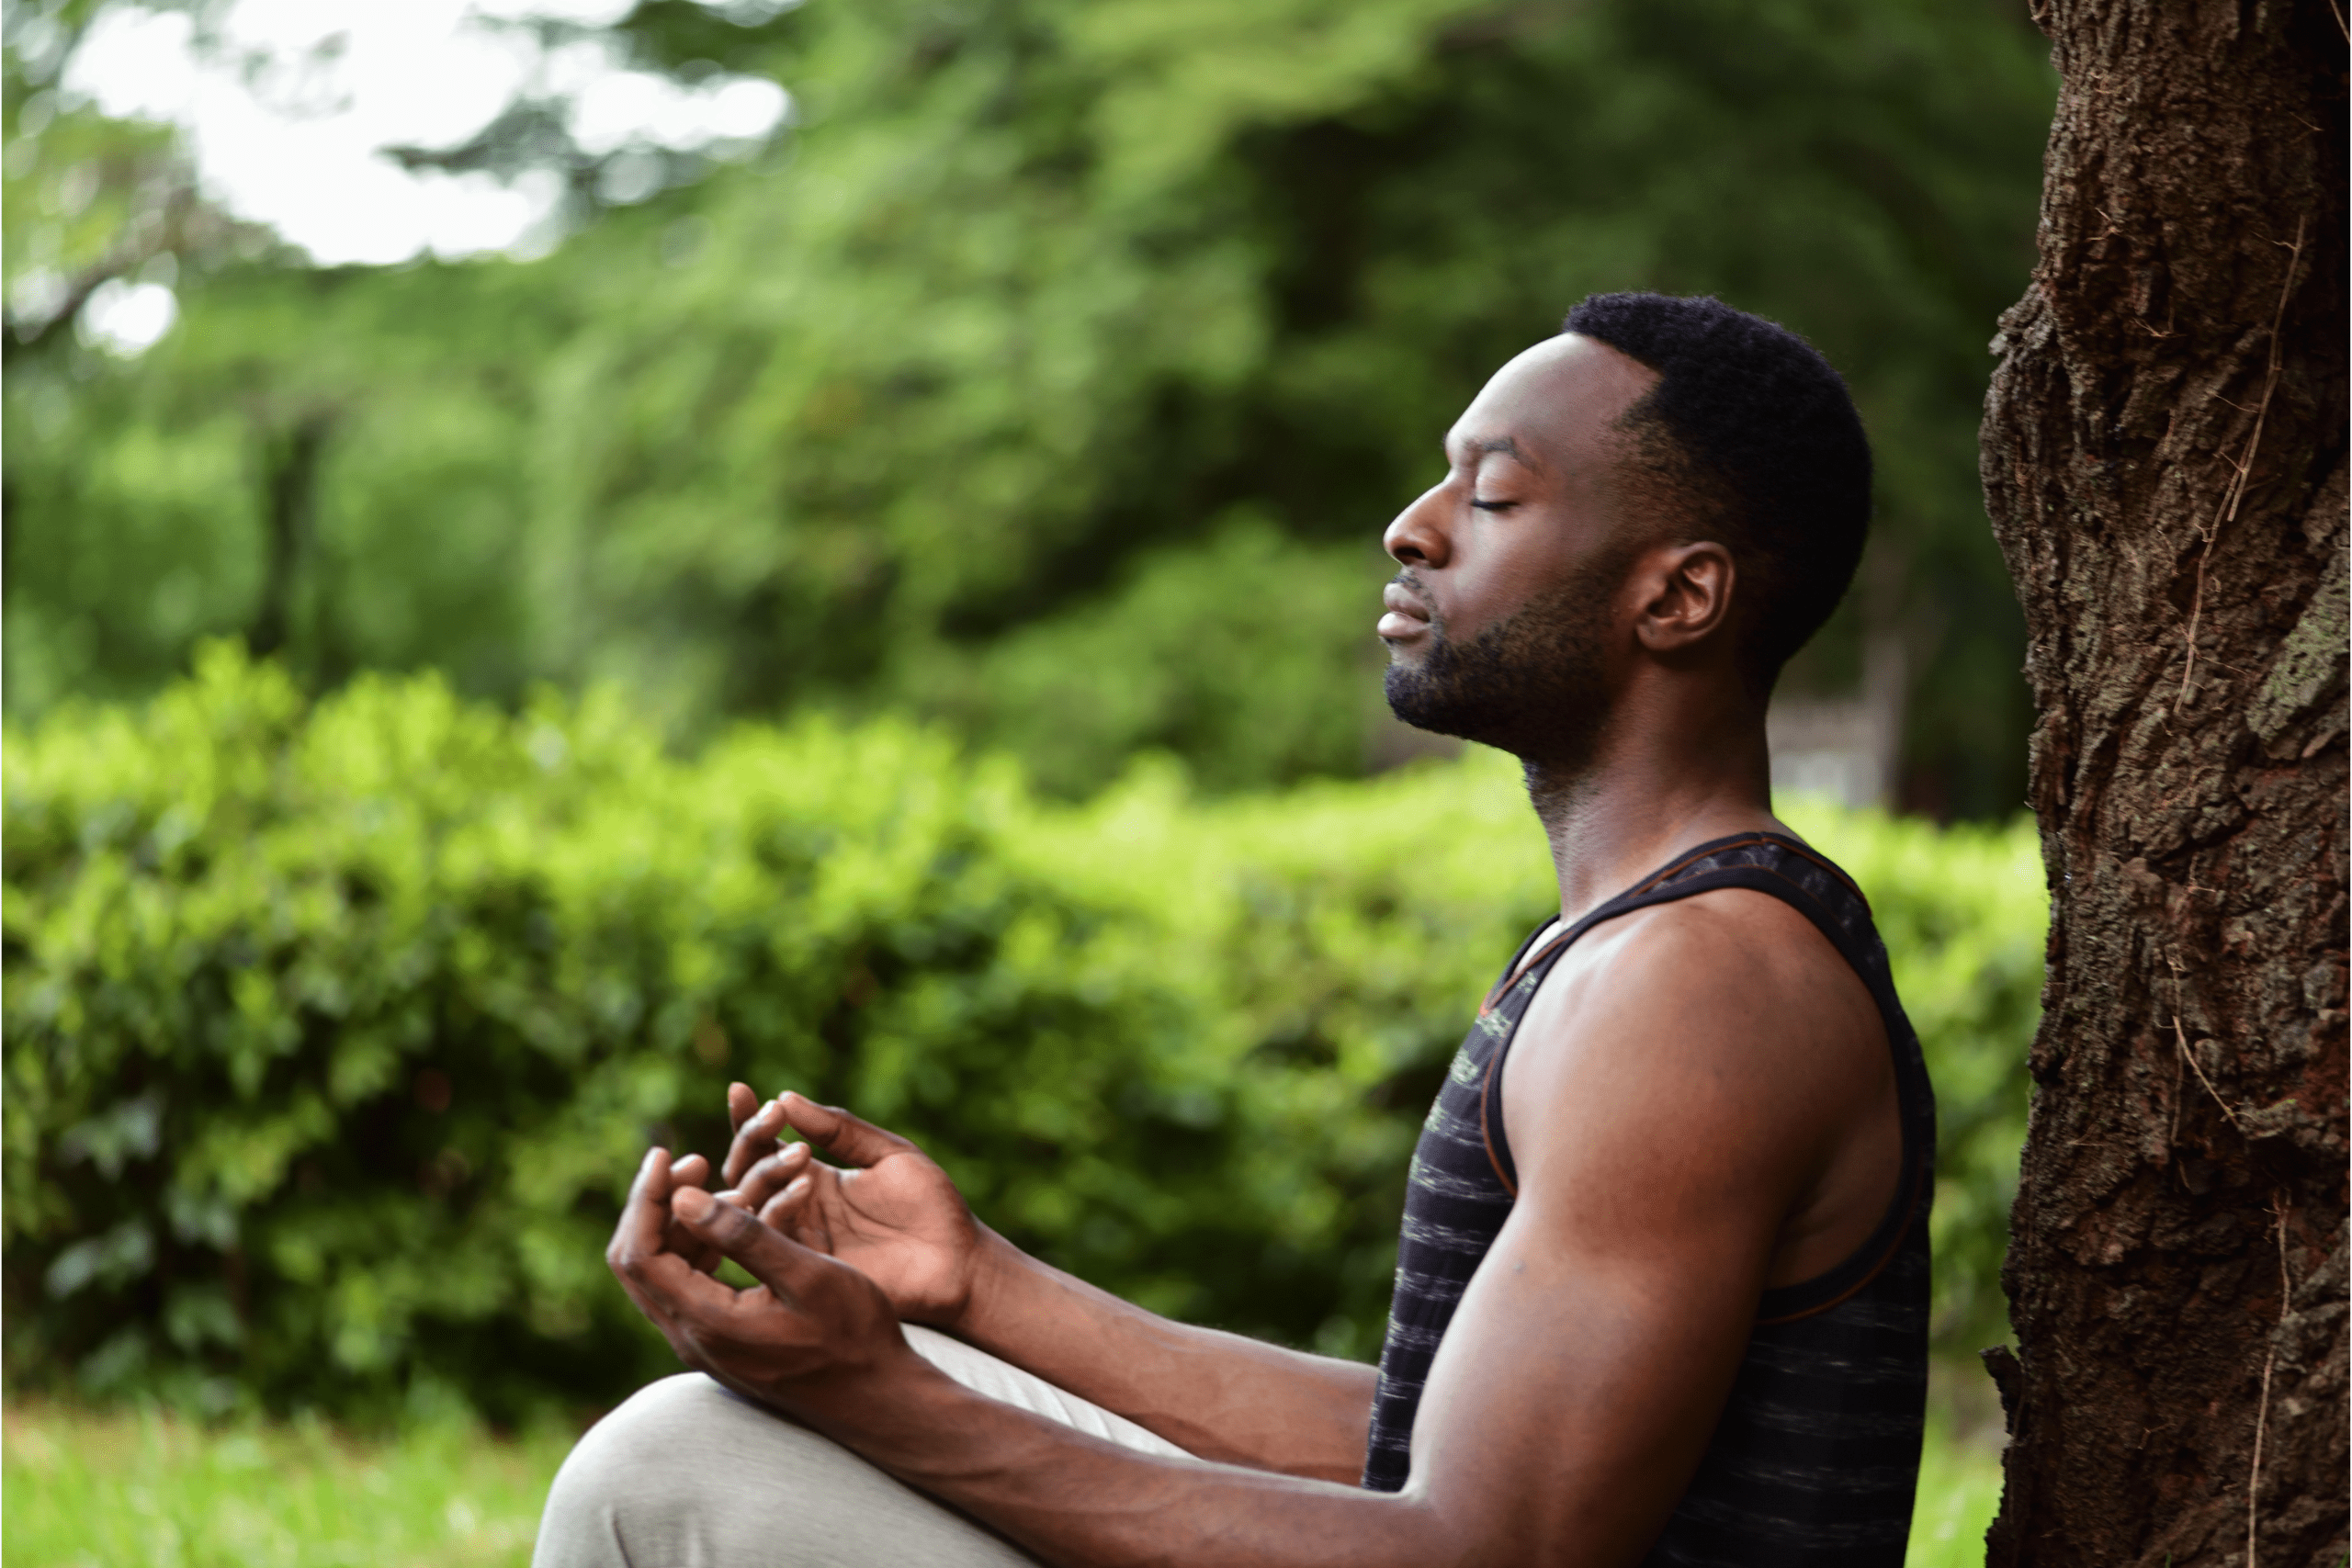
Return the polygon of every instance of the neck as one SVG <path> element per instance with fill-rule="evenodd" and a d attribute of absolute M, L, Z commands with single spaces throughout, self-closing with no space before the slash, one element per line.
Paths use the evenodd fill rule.
<path fill-rule="evenodd" d="M 1666 694 L 1680 701 L 1622 701 L 1589 753 L 1575 761 L 1521 758 L 1530 798 L 1545 830 L 1557 874 L 1563 919 L 1571 921 L 1684 850 L 1719 837 L 1762 829 L 1786 831 L 1770 813 L 1770 762 L 1761 706 L 1747 699 L 1690 700 L 1705 694 Z"/>

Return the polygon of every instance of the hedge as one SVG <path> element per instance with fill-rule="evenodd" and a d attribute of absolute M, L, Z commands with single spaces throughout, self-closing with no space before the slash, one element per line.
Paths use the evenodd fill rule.
<path fill-rule="evenodd" d="M 610 695 L 540 699 L 518 716 L 459 700 L 437 677 L 369 677 L 312 705 L 277 670 L 214 646 L 191 677 L 143 706 L 68 709 L 5 737 L 5 1359 L 11 1383 L 152 1393 L 201 1409 L 319 1407 L 355 1416 L 461 1402 L 495 1417 L 613 1401 L 669 1359 L 602 1270 L 614 1204 L 647 1141 L 716 1150 L 729 1077 L 844 1103 L 924 1143 L 998 1226 L 1040 1255 L 1163 1311 L 1341 1354 L 1370 1356 L 1384 1315 L 1406 1151 L 1478 995 L 1553 895 L 1543 843 L 1508 764 L 1490 755 L 1255 798 L 1194 799 L 1174 763 L 1149 761 L 1081 807 L 1039 801 L 1010 761 L 969 758 L 948 737 L 892 719 L 745 728 L 684 759 Z M 1962 1349 L 2002 1333 L 1996 1278 L 2016 1164 L 2046 907 L 2030 829 L 1951 829 L 1809 804 L 1784 813 L 1871 894 L 1943 1097 L 1944 1156 L 1936 1220 L 1939 1337 Z"/>

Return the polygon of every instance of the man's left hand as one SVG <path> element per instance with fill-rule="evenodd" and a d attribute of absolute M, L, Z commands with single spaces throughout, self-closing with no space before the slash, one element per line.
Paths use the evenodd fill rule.
<path fill-rule="evenodd" d="M 795 1416 L 814 1417 L 829 1410 L 850 1386 L 917 1362 L 881 1290 L 857 1269 L 791 1240 L 745 1211 L 695 1186 L 678 1183 L 666 1150 L 650 1150 L 635 1179 L 606 1255 L 609 1266 L 636 1303 L 663 1333 L 682 1360 L 752 1399 Z M 703 1246 L 739 1262 L 760 1284 L 740 1292 L 723 1284 L 665 1242 L 665 1229 L 675 1224 Z"/>

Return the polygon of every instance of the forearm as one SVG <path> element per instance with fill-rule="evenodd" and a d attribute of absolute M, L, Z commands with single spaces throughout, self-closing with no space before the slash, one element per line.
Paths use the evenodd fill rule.
<path fill-rule="evenodd" d="M 1237 1335 L 1179 1324 L 1144 1310 L 1021 1253 L 988 1232 L 987 1252 L 969 1303 L 953 1329 L 969 1341 L 1100 1406 L 1118 1413 L 1204 1459 L 1351 1484 L 1362 1472 L 1376 1372 L 1360 1363 L 1288 1350 Z"/>
<path fill-rule="evenodd" d="M 1218 1565 L 1222 1568 L 1428 1568 L 1461 1558 L 1465 1544 L 1424 1502 L 1312 1478 L 1140 1454 L 967 1391 L 925 1367 L 897 1376 L 856 1401 L 853 1420 L 815 1413 L 813 1424 L 898 1478 L 979 1518 L 1050 1564 L 1107 1568 L 1148 1564 Z"/>

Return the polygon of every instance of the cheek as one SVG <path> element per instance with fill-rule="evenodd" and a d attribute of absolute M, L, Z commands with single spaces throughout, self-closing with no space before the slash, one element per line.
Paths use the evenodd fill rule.
<path fill-rule="evenodd" d="M 1457 636 L 1473 635 L 1477 629 L 1508 621 L 1531 604 L 1555 602 L 1581 583 L 1576 558 L 1566 548 L 1562 530 L 1553 519 L 1513 513 L 1487 520 L 1462 552 L 1453 577 L 1449 627 Z"/>

